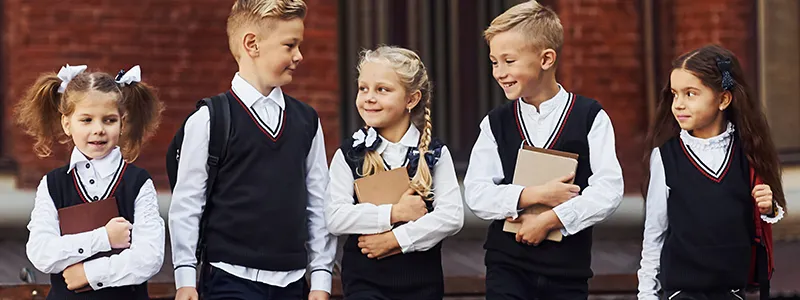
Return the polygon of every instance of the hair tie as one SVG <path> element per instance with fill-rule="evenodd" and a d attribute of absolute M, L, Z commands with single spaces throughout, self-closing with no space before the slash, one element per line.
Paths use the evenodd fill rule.
<path fill-rule="evenodd" d="M 141 82 L 141 70 L 139 64 L 126 71 L 123 69 L 118 73 L 115 79 L 116 83 L 123 86 L 131 85 L 132 83 L 136 83 Z"/>
<path fill-rule="evenodd" d="M 358 130 L 353 134 L 352 138 L 354 139 L 352 147 L 358 152 L 366 150 L 375 151 L 381 145 L 382 139 L 378 136 L 377 132 L 374 128 L 370 127 L 368 128 L 362 128 Z"/>
<path fill-rule="evenodd" d="M 87 69 L 86 65 L 71 66 L 67 64 L 67 65 L 62 67 L 57 74 L 57 77 L 62 81 L 58 89 L 58 93 L 64 93 L 69 82 L 74 79 L 77 75 L 81 73 Z"/>
<path fill-rule="evenodd" d="M 722 77 L 722 81 L 721 83 L 723 90 L 727 90 L 729 91 L 733 89 L 735 82 L 731 74 L 731 67 L 732 63 L 729 58 L 725 58 L 717 57 L 716 62 L 717 66 L 721 73 Z"/>

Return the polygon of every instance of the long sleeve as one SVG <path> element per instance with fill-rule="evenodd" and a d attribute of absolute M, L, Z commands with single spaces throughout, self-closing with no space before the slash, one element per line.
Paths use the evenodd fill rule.
<path fill-rule="evenodd" d="M 325 217 L 328 230 L 334 235 L 357 234 L 376 234 L 392 230 L 391 219 L 391 205 L 383 205 L 379 206 L 369 203 L 354 204 L 354 178 L 341 150 L 337 150 L 332 160 L 330 170 L 330 181 L 327 191 L 328 200 L 325 209 Z"/>
<path fill-rule="evenodd" d="M 394 234 L 404 253 L 415 251 L 424 251 L 433 247 L 445 238 L 454 235 L 459 232 L 463 225 L 464 219 L 463 204 L 457 179 L 451 155 L 447 147 L 443 147 L 441 156 L 433 171 L 434 210 L 415 221 L 409 222 L 394 229 Z"/>
<path fill-rule="evenodd" d="M 321 124 L 318 124 L 318 130 L 312 142 L 312 148 L 308 155 L 306 164 L 307 168 L 306 183 L 309 194 L 307 207 L 309 238 L 307 245 L 310 262 L 308 266 L 311 273 L 311 290 L 319 290 L 331 293 L 332 274 L 335 257 L 337 241 L 326 228 L 325 215 L 325 191 L 329 181 L 323 133 Z"/>
<path fill-rule="evenodd" d="M 465 202 L 477 217 L 486 220 L 500 220 L 510 217 L 517 218 L 519 198 L 524 186 L 510 184 L 500 184 L 504 176 L 501 159 L 497 150 L 497 144 L 492 132 L 488 117 L 484 117 L 480 125 L 480 134 L 472 150 L 466 176 L 464 180 L 465 192 Z"/>
<path fill-rule="evenodd" d="M 622 171 L 616 156 L 615 137 L 612 123 L 605 111 L 601 110 L 597 115 L 587 137 L 589 145 L 589 152 L 591 169 L 593 174 L 588 178 L 588 186 L 582 190 L 580 195 L 557 206 L 553 210 L 564 226 L 562 232 L 565 236 L 575 234 L 608 218 L 620 205 L 624 191 Z"/>
<path fill-rule="evenodd" d="M 667 201 L 669 193 L 669 189 L 666 183 L 666 176 L 659 148 L 654 148 L 651 155 L 650 162 L 650 180 L 648 186 L 648 191 L 646 201 L 646 209 L 645 226 L 643 234 L 643 246 L 640 268 L 637 273 L 639 281 L 638 290 L 638 299 L 643 300 L 659 300 L 657 292 L 661 289 L 660 283 L 656 277 L 660 269 L 660 256 L 668 226 L 667 209 Z"/>
<path fill-rule="evenodd" d="M 48 190 L 46 175 L 40 182 L 35 197 L 34 207 L 31 213 L 31 219 L 27 227 L 30 233 L 26 248 L 26 253 L 33 266 L 44 273 L 51 274 L 59 273 L 71 265 L 81 262 L 97 253 L 111 250 L 110 242 L 104 226 L 88 232 L 61 236 L 57 210 Z"/>
<path fill-rule="evenodd" d="M 205 195 L 208 172 L 206 168 L 206 162 L 208 158 L 209 126 L 210 122 L 208 108 L 202 107 L 187 120 L 184 129 L 184 138 L 181 149 L 192 149 L 182 153 L 178 165 L 177 178 L 169 211 L 169 227 L 176 288 L 195 286 L 197 273 L 196 267 L 197 261 L 195 255 L 199 234 L 200 219 L 205 206 L 206 199 Z"/>
<path fill-rule="evenodd" d="M 131 247 L 124 250 L 118 255 L 94 259 L 84 263 L 85 274 L 91 287 L 95 290 L 105 288 L 140 284 L 148 280 L 160 270 L 164 260 L 165 229 L 163 220 L 160 216 L 155 188 L 151 179 L 147 180 L 141 189 L 134 203 L 134 221 L 131 236 Z"/>

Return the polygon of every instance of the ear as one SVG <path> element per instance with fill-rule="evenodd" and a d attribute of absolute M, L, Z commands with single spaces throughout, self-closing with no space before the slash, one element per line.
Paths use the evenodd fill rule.
<path fill-rule="evenodd" d="M 719 111 L 723 111 L 731 104 L 732 100 L 732 95 L 730 91 L 724 91 L 721 95 L 721 97 L 719 107 Z"/>
<path fill-rule="evenodd" d="M 421 99 L 421 90 L 417 90 L 411 94 L 407 101 L 406 109 L 412 109 L 416 107 L 419 103 Z"/>
<path fill-rule="evenodd" d="M 541 68 L 546 71 L 551 69 L 555 67 L 555 65 L 557 57 L 555 50 L 549 48 L 544 50 L 543 50 L 541 54 Z"/>
<path fill-rule="evenodd" d="M 246 32 L 242 39 L 242 45 L 245 53 L 250 57 L 258 57 L 260 53 L 258 44 L 259 40 L 258 36 L 253 32 Z"/>
<path fill-rule="evenodd" d="M 66 135 L 71 137 L 71 134 L 69 126 L 70 124 L 69 116 L 63 115 L 61 117 L 61 122 L 62 128 L 65 134 Z"/>

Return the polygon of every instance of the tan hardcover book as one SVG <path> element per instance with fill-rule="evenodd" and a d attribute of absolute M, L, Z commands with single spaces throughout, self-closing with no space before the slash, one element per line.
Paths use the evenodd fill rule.
<path fill-rule="evenodd" d="M 355 180 L 354 185 L 355 193 L 360 203 L 371 203 L 377 205 L 390 204 L 394 204 L 398 203 L 403 194 L 410 188 L 410 181 L 406 167 L 400 167 L 392 170 L 382 172 Z"/>
<path fill-rule="evenodd" d="M 119 212 L 116 199 L 112 197 L 104 200 L 86 203 L 58 209 L 59 224 L 62 235 L 75 234 L 91 231 L 98 228 L 103 227 L 112 219 L 119 216 Z M 87 259 L 83 262 L 101 257 L 105 257 L 120 253 L 124 249 L 113 249 L 109 251 L 98 253 Z M 84 292 L 92 290 L 91 286 L 86 286 L 75 291 L 78 292 Z"/>
<path fill-rule="evenodd" d="M 519 150 L 514 175 L 513 184 L 519 185 L 527 187 L 541 185 L 558 178 L 566 176 L 577 171 L 578 155 L 573 153 L 534 147 L 527 145 Z M 553 208 L 542 205 L 535 205 L 525 210 L 522 214 L 539 214 Z M 518 233 L 521 224 L 505 221 L 503 229 L 505 232 Z M 560 231 L 556 230 L 549 233 L 546 239 L 552 241 L 561 241 L 563 237 Z"/>

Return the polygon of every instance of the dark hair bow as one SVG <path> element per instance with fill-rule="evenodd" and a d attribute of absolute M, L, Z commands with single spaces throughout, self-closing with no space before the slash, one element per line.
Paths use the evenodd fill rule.
<path fill-rule="evenodd" d="M 729 91 L 734 88 L 735 82 L 731 74 L 731 69 L 732 63 L 729 58 L 725 58 L 717 57 L 716 62 L 717 66 L 721 73 L 722 77 L 722 86 L 723 90 L 727 90 Z"/>
<path fill-rule="evenodd" d="M 420 153 L 418 149 L 414 149 L 408 152 L 408 167 L 409 177 L 413 177 L 416 173 L 417 168 L 419 164 Z M 426 162 L 430 170 L 432 170 L 438 161 L 441 155 L 442 147 L 437 147 L 437 148 L 429 150 L 425 155 Z"/>

